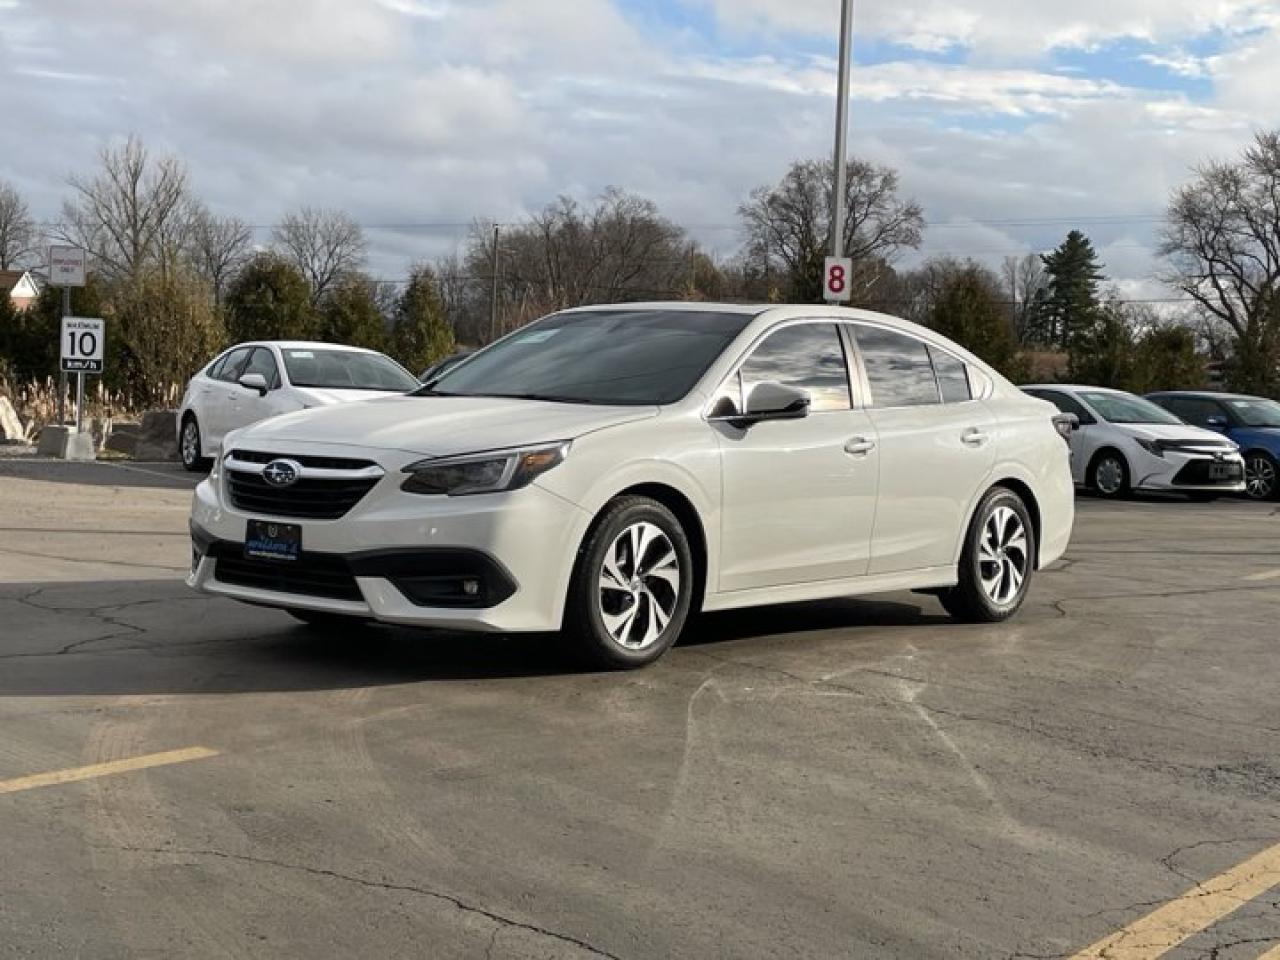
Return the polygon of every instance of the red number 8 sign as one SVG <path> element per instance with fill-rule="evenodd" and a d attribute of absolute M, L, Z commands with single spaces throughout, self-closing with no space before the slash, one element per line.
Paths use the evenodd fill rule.
<path fill-rule="evenodd" d="M 825 259 L 824 274 L 824 299 L 830 302 L 846 302 L 850 300 L 849 280 L 852 269 L 852 261 L 848 258 L 839 258 L 829 257 Z"/>

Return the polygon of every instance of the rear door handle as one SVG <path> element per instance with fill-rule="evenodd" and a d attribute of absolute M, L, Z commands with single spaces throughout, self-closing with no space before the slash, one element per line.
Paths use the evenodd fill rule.
<path fill-rule="evenodd" d="M 864 437 L 859 436 L 850 439 L 844 444 L 844 451 L 848 454 L 854 456 L 864 456 L 874 450 L 876 446 L 875 441 Z"/>
<path fill-rule="evenodd" d="M 970 428 L 963 433 L 961 438 L 963 443 L 970 446 L 979 447 L 986 443 L 989 438 L 988 434 L 977 428 Z"/>

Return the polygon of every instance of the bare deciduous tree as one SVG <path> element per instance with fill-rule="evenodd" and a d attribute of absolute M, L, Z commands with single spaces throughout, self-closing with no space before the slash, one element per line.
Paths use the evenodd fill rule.
<path fill-rule="evenodd" d="M 38 233 L 26 202 L 11 184 L 0 180 L 0 270 L 12 269 L 27 262 L 36 252 Z"/>
<path fill-rule="evenodd" d="M 210 285 L 216 302 L 220 304 L 230 281 L 251 255 L 252 231 L 249 225 L 239 218 L 214 216 L 202 203 L 193 203 L 188 238 L 188 254 L 198 275 Z"/>
<path fill-rule="evenodd" d="M 758 187 L 739 209 L 745 232 L 744 256 L 755 264 L 754 273 L 763 274 L 781 273 L 786 278 L 783 286 L 788 298 L 803 302 L 820 298 L 823 261 L 830 249 L 832 200 L 834 193 L 834 164 L 829 161 L 796 161 L 778 185 Z M 915 202 L 898 197 L 898 177 L 894 170 L 855 160 L 848 164 L 844 251 L 855 263 L 874 260 L 888 266 L 903 248 L 916 248 L 920 242 L 924 224 L 922 208 Z M 875 283 L 878 272 L 871 276 L 868 283 Z"/>
<path fill-rule="evenodd" d="M 178 261 L 187 238 L 189 219 L 187 176 L 184 164 L 173 155 L 153 159 L 140 139 L 131 135 L 123 145 L 103 148 L 100 154 L 101 171 L 91 177 L 72 176 L 68 181 L 76 194 L 63 205 L 63 222 L 56 232 L 59 238 L 89 250 L 101 271 L 114 278 L 135 278 L 148 266 L 166 270 Z"/>
<path fill-rule="evenodd" d="M 1005 291 L 1009 295 L 1015 333 L 1019 343 L 1027 343 L 1036 331 L 1036 324 L 1043 300 L 1047 291 L 1047 279 L 1042 258 L 1033 252 L 1022 257 L 1005 257 L 1002 267 L 1002 277 Z"/>
<path fill-rule="evenodd" d="M 286 215 L 272 235 L 280 253 L 297 266 L 311 285 L 313 302 L 318 302 L 338 277 L 363 267 L 366 256 L 366 242 L 361 227 L 345 212 L 304 207 Z"/>
<path fill-rule="evenodd" d="M 1168 211 L 1161 250 L 1173 269 L 1166 279 L 1192 299 L 1207 316 L 1231 329 L 1235 348 L 1234 381 L 1237 388 L 1259 392 L 1275 392 L 1280 383 L 1280 234 L 1280 130 L 1260 133 L 1237 162 L 1209 162 L 1198 167 L 1195 179 L 1175 192 Z"/>

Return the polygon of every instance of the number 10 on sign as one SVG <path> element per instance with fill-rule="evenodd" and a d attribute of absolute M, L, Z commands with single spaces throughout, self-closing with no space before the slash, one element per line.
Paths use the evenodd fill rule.
<path fill-rule="evenodd" d="M 852 260 L 848 258 L 826 257 L 824 268 L 824 299 L 829 302 L 848 302 L 851 298 L 852 266 Z"/>

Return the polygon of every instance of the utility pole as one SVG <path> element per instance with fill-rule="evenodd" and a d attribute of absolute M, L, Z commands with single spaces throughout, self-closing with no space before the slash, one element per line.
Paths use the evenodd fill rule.
<path fill-rule="evenodd" d="M 842 0 L 839 52 L 839 71 L 834 159 L 835 177 L 834 209 L 832 213 L 832 231 L 831 254 L 832 258 L 841 258 L 844 254 L 844 236 L 846 215 L 848 114 L 849 108 L 853 14 L 853 0 Z"/>
<path fill-rule="evenodd" d="M 500 233 L 500 225 L 495 223 L 493 227 L 493 246 L 491 262 L 491 328 L 490 333 L 491 341 L 498 339 L 499 305 L 499 283 L 500 251 L 499 247 Z"/>

